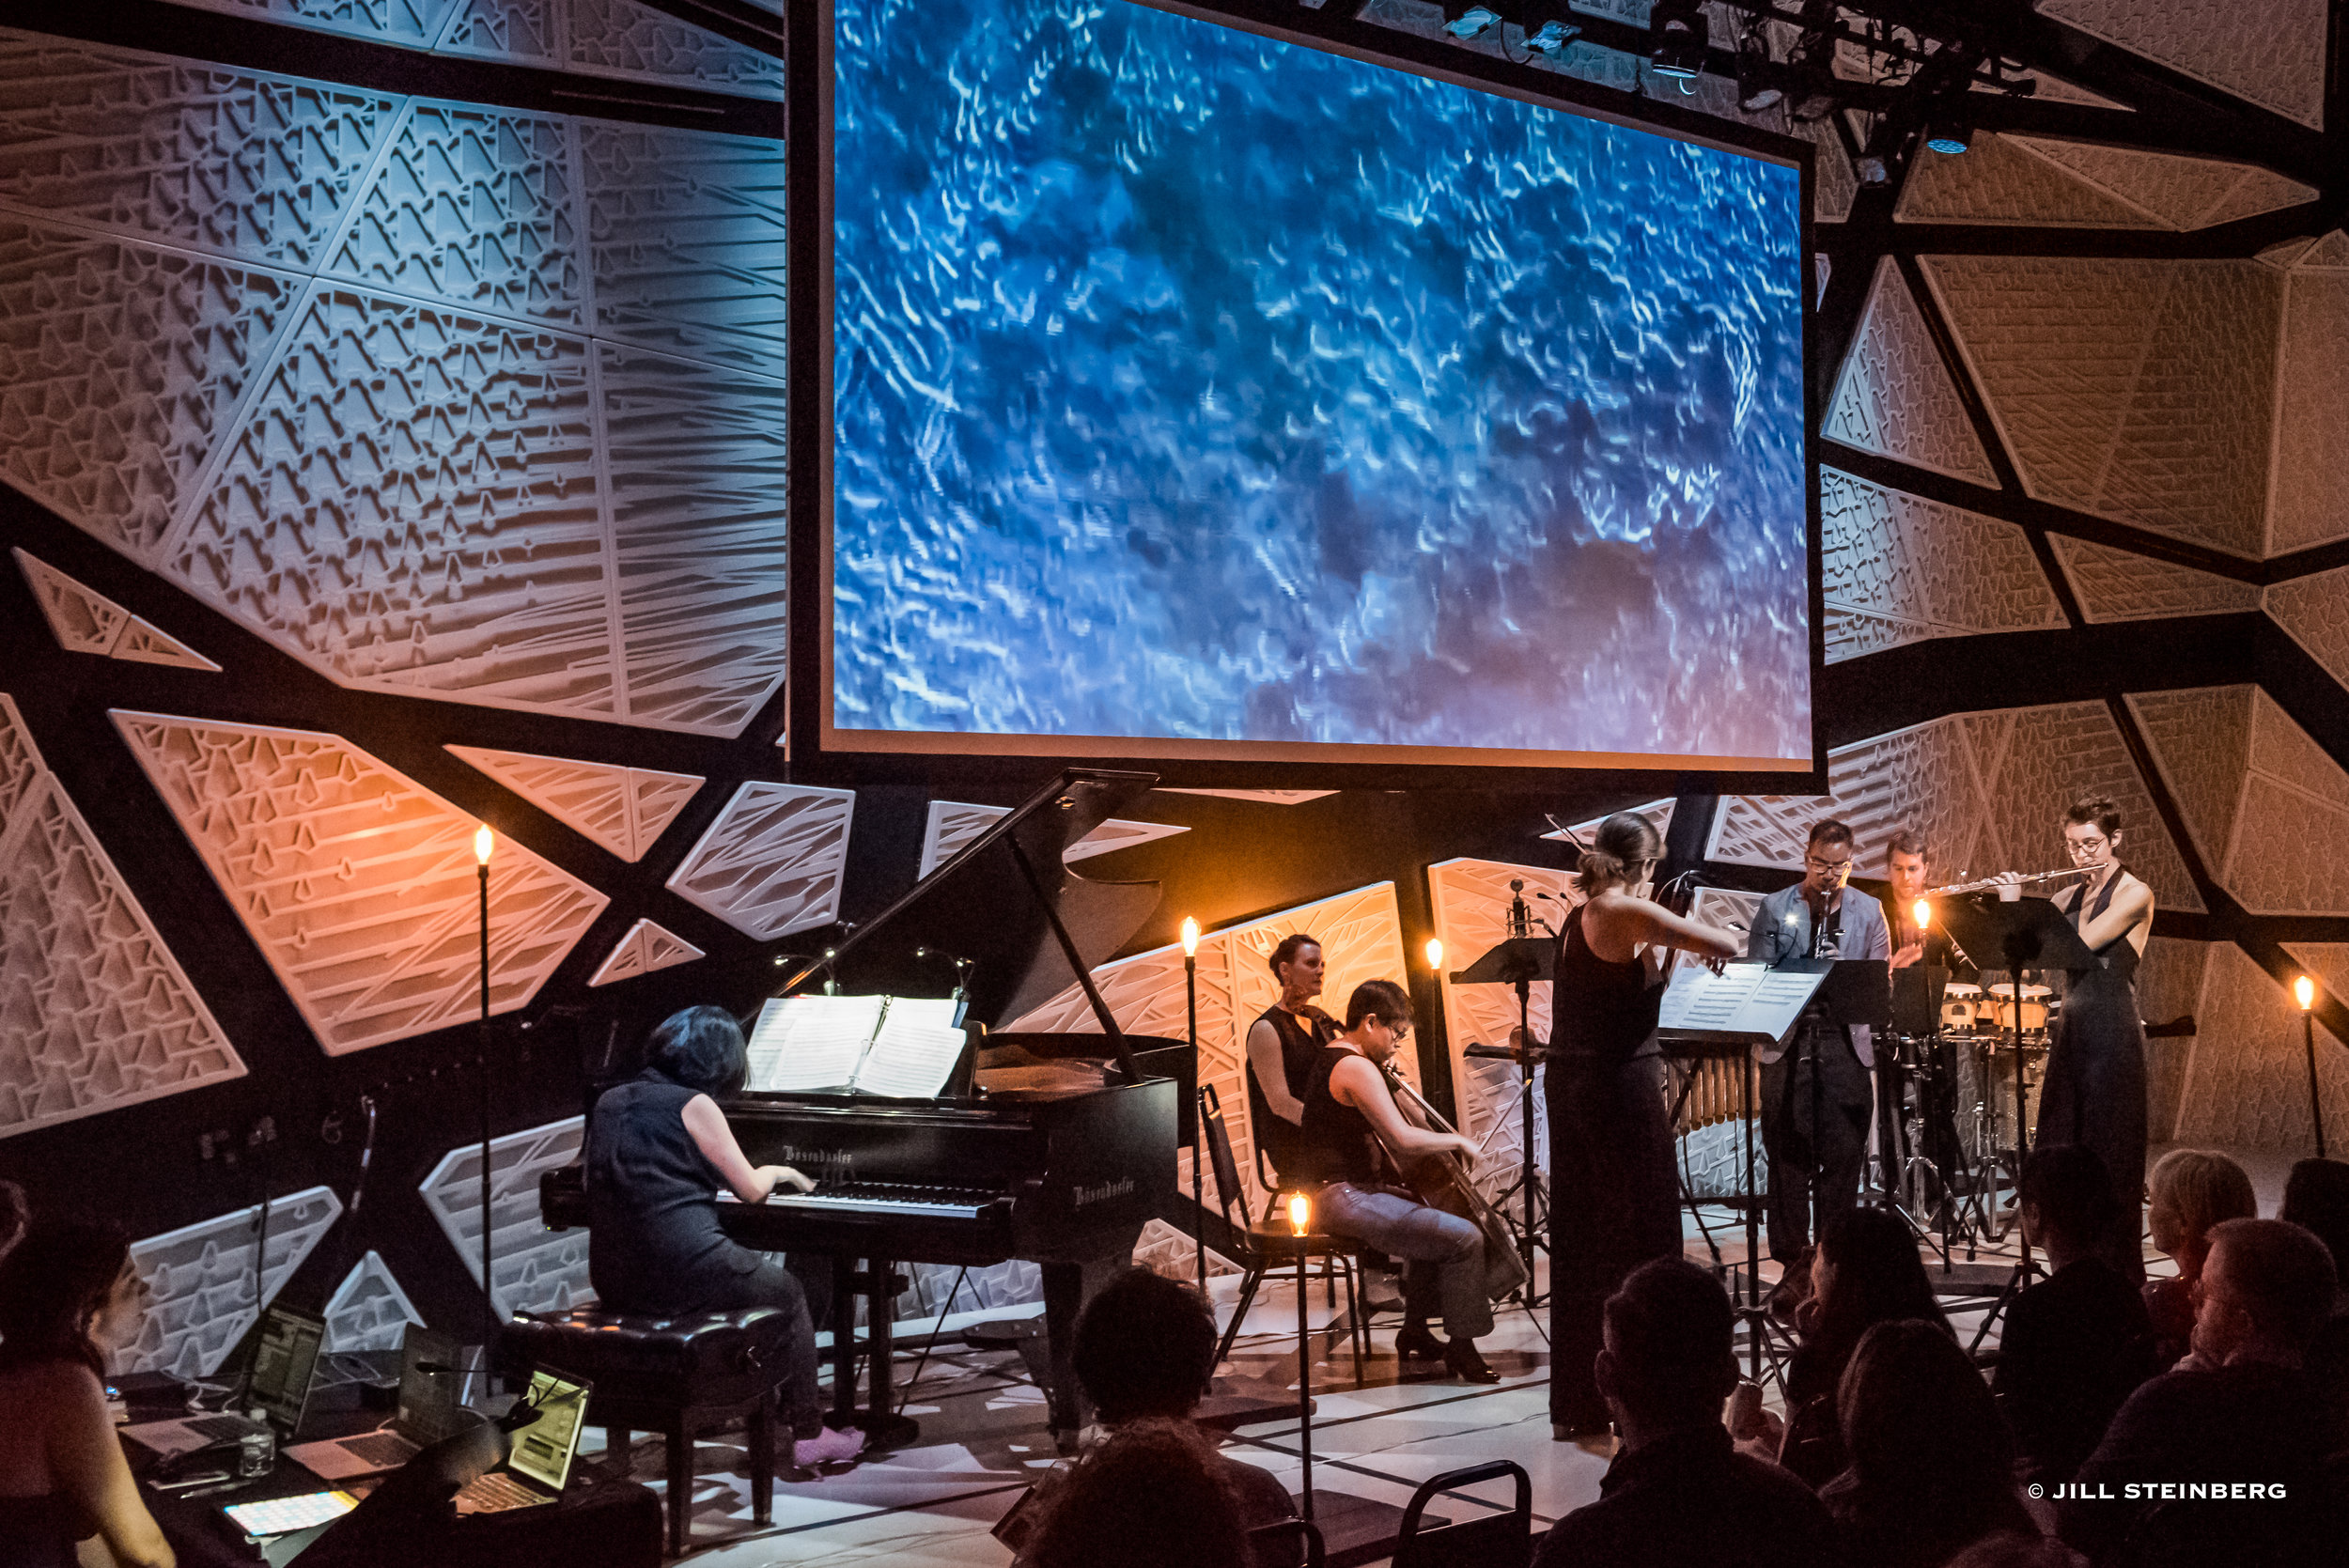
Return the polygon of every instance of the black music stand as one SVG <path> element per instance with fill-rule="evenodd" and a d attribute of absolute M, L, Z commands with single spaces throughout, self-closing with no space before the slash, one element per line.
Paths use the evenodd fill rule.
<path fill-rule="evenodd" d="M 1516 1048 L 1506 1052 L 1519 1066 L 1523 1219 L 1518 1248 L 1528 1278 L 1523 1290 L 1524 1303 L 1530 1310 L 1541 1304 L 1542 1296 L 1532 1285 L 1534 1256 L 1544 1219 L 1538 1216 L 1547 1202 L 1541 1198 L 1533 1136 L 1533 1064 L 1537 1055 L 1530 1030 L 1530 987 L 1533 982 L 1553 980 L 1557 939 L 1549 937 L 1517 936 L 1503 940 L 1463 970 L 1452 971 L 1449 977 L 1455 985 L 1505 984 L 1514 986 L 1519 1002 L 1520 1019 Z M 1487 1059 L 1496 1054 L 1488 1048 L 1474 1052 Z M 1505 1195 L 1496 1208 L 1506 1214 Z"/>
<path fill-rule="evenodd" d="M 1822 1227 L 1821 1203 L 1824 1170 L 1821 1156 L 1822 1089 L 1818 1057 L 1821 1034 L 1825 1029 L 1868 1027 L 1877 1036 L 1889 1031 L 1892 1010 L 1888 959 L 1806 958 L 1786 960 L 1774 967 L 1778 971 L 1819 974 L 1823 977 L 1799 1024 L 1811 1063 L 1811 1120 L 1810 1239 L 1815 1244 Z"/>
<path fill-rule="evenodd" d="M 2077 971 L 2097 968 L 2100 962 L 2051 900 L 2032 897 L 2004 900 L 1979 894 L 1947 901 L 1937 911 L 1943 925 L 1964 949 L 1975 955 L 2000 954 L 2010 985 L 2010 1034 L 2015 1064 L 2015 1168 L 2018 1206 L 2019 1258 L 2010 1281 L 1978 1328 L 1972 1344 L 1977 1345 L 2035 1271 L 2030 1240 L 2020 1226 L 2019 1195 L 2022 1169 L 2030 1145 L 2025 1054 L 2022 1036 L 2022 972 L 2026 968 Z"/>

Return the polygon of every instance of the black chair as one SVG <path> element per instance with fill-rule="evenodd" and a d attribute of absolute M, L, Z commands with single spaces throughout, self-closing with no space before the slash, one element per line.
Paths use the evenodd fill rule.
<path fill-rule="evenodd" d="M 1246 1532 L 1252 1568 L 1295 1568 L 1301 1562 L 1303 1568 L 1326 1568 L 1326 1545 L 1315 1522 L 1301 1518 L 1285 1519 L 1255 1527 Z"/>
<path fill-rule="evenodd" d="M 1219 1098 L 1211 1085 L 1202 1085 L 1200 1126 L 1216 1180 L 1220 1210 L 1235 1239 L 1236 1260 L 1244 1271 L 1238 1300 L 1216 1351 L 1216 1365 L 1224 1362 L 1265 1277 L 1275 1268 L 1294 1262 L 1293 1249 L 1274 1257 L 1250 1239 L 1251 1231 L 1245 1222 L 1244 1193 Z M 1357 1386 L 1363 1384 L 1363 1361 L 1368 1350 L 1368 1332 L 1357 1293 L 1359 1245 L 1346 1237 L 1316 1236 L 1313 1250 L 1331 1272 L 1330 1305 L 1335 1306 L 1335 1281 L 1342 1277 L 1346 1292 L 1348 1334 Z M 1259 1225 L 1270 1228 L 1279 1219 L 1269 1206 Z M 1241 1205 L 1242 1222 L 1232 1220 L 1236 1199 Z"/>
<path fill-rule="evenodd" d="M 1532 1557 L 1531 1483 L 1527 1471 L 1512 1461 L 1499 1460 L 1455 1470 L 1433 1478 L 1416 1489 L 1401 1522 L 1391 1568 L 1527 1568 Z M 1514 1505 L 1509 1511 L 1486 1514 L 1428 1529 L 1420 1529 L 1425 1506 L 1437 1496 L 1505 1476 L 1514 1478 Z"/>

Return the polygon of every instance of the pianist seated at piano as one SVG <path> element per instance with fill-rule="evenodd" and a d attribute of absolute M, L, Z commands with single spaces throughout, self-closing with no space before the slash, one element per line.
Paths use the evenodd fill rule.
<path fill-rule="evenodd" d="M 1346 1030 L 1317 1052 L 1308 1078 L 1293 1170 L 1283 1174 L 1314 1197 L 1314 1229 L 1359 1240 L 1391 1256 L 1407 1260 L 1406 1324 L 1395 1339 L 1398 1358 L 1440 1358 L 1455 1377 L 1480 1384 L 1499 1381 L 1473 1343 L 1494 1327 L 1486 1282 L 1483 1233 L 1475 1223 L 1421 1202 L 1408 1183 L 1408 1170 L 1429 1156 L 1455 1155 L 1467 1166 L 1477 1154 L 1471 1140 L 1423 1126 L 1400 1108 L 1384 1071 L 1412 1032 L 1408 996 L 1393 982 L 1372 980 L 1357 986 L 1347 1003 Z M 1449 1341 L 1438 1342 L 1427 1327 L 1430 1316 L 1441 1315 Z"/>
<path fill-rule="evenodd" d="M 604 1308 L 620 1312 L 672 1316 L 772 1305 L 792 1318 L 788 1357 L 777 1378 L 781 1409 L 795 1440 L 794 1460 L 801 1468 L 853 1458 L 862 1451 L 862 1432 L 827 1430 L 821 1419 L 813 1325 L 804 1291 L 781 1257 L 738 1246 L 721 1228 L 717 1193 L 722 1186 L 745 1204 L 762 1204 L 778 1187 L 806 1192 L 815 1184 L 786 1165 L 751 1166 L 713 1096 L 739 1094 L 748 1074 L 745 1039 L 736 1020 L 721 1007 L 696 1006 L 673 1015 L 652 1032 L 640 1076 L 609 1090 L 597 1100 L 585 1154 L 592 1283 Z"/>

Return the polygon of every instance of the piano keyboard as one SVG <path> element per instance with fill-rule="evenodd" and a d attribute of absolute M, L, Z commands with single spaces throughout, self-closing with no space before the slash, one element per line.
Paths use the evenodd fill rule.
<path fill-rule="evenodd" d="M 768 1206 L 820 1211 L 976 1219 L 998 1202 L 999 1195 L 990 1192 L 911 1184 L 848 1183 L 827 1185 L 808 1193 L 776 1191 L 768 1201 Z"/>

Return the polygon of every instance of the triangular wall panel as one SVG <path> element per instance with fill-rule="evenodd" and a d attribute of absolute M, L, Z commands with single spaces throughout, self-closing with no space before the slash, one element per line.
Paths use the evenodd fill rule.
<path fill-rule="evenodd" d="M 665 885 L 680 896 L 759 941 L 829 924 L 837 916 L 855 795 L 852 791 L 754 781 L 743 784 Z"/>
<path fill-rule="evenodd" d="M 425 1321 L 379 1253 L 370 1248 L 346 1276 L 328 1301 L 324 1312 L 327 1322 L 326 1349 L 338 1352 L 398 1350 L 408 1325 L 425 1326 Z"/>
<path fill-rule="evenodd" d="M 141 662 L 217 673 L 221 667 L 109 598 L 18 548 L 11 551 L 59 644 L 68 651 Z"/>
<path fill-rule="evenodd" d="M 1894 645 L 1935 638 L 2061 628 L 2068 624 L 2025 534 L 2013 524 L 1875 485 L 1824 467 L 1820 478 L 1828 662 L 1833 662 Z"/>
<path fill-rule="evenodd" d="M 2046 138 L 2013 137 L 2022 149 L 2068 172 L 2139 210 L 2171 229 L 2189 230 L 2315 199 L 2314 190 L 2262 168 L 2230 161 Z"/>
<path fill-rule="evenodd" d="M 2269 585 L 2264 591 L 2264 612 L 2338 682 L 2349 687 L 2349 567 Z"/>
<path fill-rule="evenodd" d="M 588 1231 L 549 1231 L 539 1210 L 539 1178 L 545 1172 L 579 1160 L 583 1149 L 583 1118 L 574 1117 L 494 1138 L 490 1144 L 492 1303 L 502 1317 L 527 1311 L 560 1311 L 594 1300 L 588 1275 Z M 418 1187 L 425 1203 L 477 1286 L 481 1281 L 480 1144 L 460 1144 L 447 1152 Z"/>
<path fill-rule="evenodd" d="M 2128 695 L 2127 701 L 2206 868 L 2223 877 L 2250 761 L 2253 687 L 2246 685 Z"/>
<path fill-rule="evenodd" d="M 1007 813 L 1009 808 L 938 800 L 929 803 L 917 876 L 926 877 Z M 1064 862 L 1069 863 L 1122 848 L 1189 831 L 1187 827 L 1111 818 L 1064 850 Z"/>
<path fill-rule="evenodd" d="M 2225 871 L 2224 884 L 2252 914 L 2349 916 L 2349 774 L 2262 691 L 2253 701 L 2250 756 L 2244 798 Z"/>
<path fill-rule="evenodd" d="M 478 978 L 474 819 L 337 736 L 117 710 L 115 723 L 326 1051 L 337 1054 L 451 1026 L 475 1016 Z M 490 870 L 491 1012 L 507 1013 L 525 1005 L 608 902 L 602 894 L 503 835 Z"/>
<path fill-rule="evenodd" d="M 1836 387 L 1823 430 L 1831 439 L 1984 486 L 1996 484 L 1995 476 L 1921 317 L 1891 258 L 1880 260 L 1869 303 Z"/>
<path fill-rule="evenodd" d="M 2306 256 L 2285 282 L 2285 315 L 2276 399 L 2277 415 L 2270 485 L 2267 553 L 2280 554 L 2349 536 L 2349 271 L 2306 269 Z"/>
<path fill-rule="evenodd" d="M 647 919 L 639 919 L 628 931 L 587 982 L 591 987 L 598 987 L 704 957 L 704 951 Z"/>
<path fill-rule="evenodd" d="M 1995 132 L 1977 136 L 1966 153 L 1949 156 L 1921 147 L 1903 189 L 1894 216 L 1899 223 L 2051 226 L 2105 229 L 2144 229 L 2163 226 L 2155 215 L 2032 154 L 2019 138 Z"/>
<path fill-rule="evenodd" d="M 2263 0 L 2259 4 L 2229 4 L 2219 0 L 2042 0 L 2041 14 L 2321 131 L 2323 125 L 2326 0 Z"/>
<path fill-rule="evenodd" d="M 704 783 L 702 776 L 617 766 L 450 744 L 445 749 L 621 859 L 631 862 L 641 860 Z"/>
<path fill-rule="evenodd" d="M 2196 1015 L 2211 1038 L 2198 1038 L 2182 1100 L 2176 1139 L 2192 1146 L 2291 1152 L 2295 1157 L 2313 1151 L 2307 1063 L 2300 1015 L 2286 986 L 2231 941 L 2212 944 Z M 2328 1141 L 2333 1147 L 2349 1146 L 2349 1051 L 2320 1021 L 2316 1032 L 2316 1062 Z"/>
<path fill-rule="evenodd" d="M 185 1380 L 211 1376 L 342 1213 L 342 1203 L 330 1188 L 319 1186 L 255 1204 L 132 1243 L 131 1264 L 147 1285 L 150 1298 L 134 1339 L 117 1352 L 117 1371 L 165 1372 Z M 258 1302 L 256 1298 L 256 1249 L 262 1250 Z"/>
<path fill-rule="evenodd" d="M 2263 593 L 2258 585 L 2058 534 L 2049 534 L 2050 542 L 2072 584 L 2085 619 L 2092 624 L 2249 612 L 2259 608 Z"/>
<path fill-rule="evenodd" d="M 2298 257 L 2296 267 L 2313 271 L 2349 270 L 2349 231 L 2337 228 L 2326 233 Z"/>

